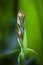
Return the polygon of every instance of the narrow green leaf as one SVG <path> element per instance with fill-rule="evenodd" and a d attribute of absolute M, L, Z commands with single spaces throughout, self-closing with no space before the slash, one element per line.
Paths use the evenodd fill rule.
<path fill-rule="evenodd" d="M 27 47 L 27 41 L 26 30 L 24 32 L 23 44 L 25 50 Z"/>

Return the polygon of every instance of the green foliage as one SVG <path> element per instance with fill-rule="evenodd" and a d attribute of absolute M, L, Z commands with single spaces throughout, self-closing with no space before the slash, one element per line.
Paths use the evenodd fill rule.
<path fill-rule="evenodd" d="M 25 17 L 26 35 L 24 35 L 24 41 L 23 42 L 24 43 L 24 48 L 27 48 L 28 45 L 28 47 L 34 49 L 38 54 L 37 56 L 35 56 L 38 59 L 40 65 L 42 65 L 43 64 L 43 0 L 18 0 L 18 8 L 16 8 L 17 6 L 16 6 L 17 4 L 15 6 L 14 3 L 15 1 L 14 0 L 0 0 L 0 41 L 2 38 L 4 40 L 8 39 L 11 36 L 9 35 L 10 34 L 9 31 L 11 31 L 10 27 L 9 27 L 9 23 L 10 23 L 11 18 L 14 16 L 15 17 L 15 11 L 17 15 L 17 13 L 15 9 L 20 9 L 23 10 L 25 12 L 25 15 L 26 17 Z M 5 54 L 5 55 L 0 55 L 0 62 L 4 62 L 2 61 L 4 59 L 4 57 L 9 57 L 10 56 L 10 59 L 12 55 L 10 56 L 10 54 L 7 55 Z M 6 47 L 5 43 L 3 45 L 1 44 L 1 42 L 0 43 L 1 50 L 4 48 L 4 49 L 6 49 L 5 47 Z M 11 50 L 11 49 L 14 49 L 14 48 L 12 44 L 10 45 L 10 44 L 8 44 L 9 48 L 7 47 L 7 49 L 10 49 Z M 3 30 L 7 31 L 5 33 L 3 33 Z M 30 57 L 32 55 L 32 53 L 29 54 Z M 26 35 L 27 35 L 27 40 L 26 40 Z M 14 52 L 15 55 L 17 54 Z M 4 45 L 5 47 L 3 47 Z M 13 57 L 15 56 L 13 55 Z M 2 45 L 2 48 L 1 45 Z M 14 35 L 15 36 L 15 34 Z M 26 42 L 26 41 L 28 41 Z M 27 44 L 27 43 L 29 43 Z M 34 54 L 33 55 L 34 56 Z M 8 63 L 10 63 L 8 62 Z M 17 1 L 17 0 L 16 0 Z M 2 34 L 3 34 L 3 35 Z M 3 38 L 4 38 L 4 39 Z M 3 42 L 2 42 L 3 43 Z M 16 47 L 16 46 L 15 47 Z M 12 47 L 12 48 L 11 47 Z M 16 58 L 16 57 L 15 57 Z M 5 59 L 6 59 L 6 58 Z M 14 59 L 14 58 L 13 58 Z M 13 62 L 12 62 L 13 63 Z M 1 64 L 0 65 L 1 65 Z"/>
<path fill-rule="evenodd" d="M 25 18 L 26 16 L 25 23 L 26 27 L 27 37 L 28 44 L 27 45 L 28 47 L 33 49 L 37 51 L 36 52 L 39 54 L 36 56 L 35 56 L 38 60 L 40 65 L 43 64 L 43 49 L 42 51 L 43 47 L 43 0 L 19 0 L 18 7 L 19 5 L 18 9 L 20 9 L 24 11 L 25 13 Z M 29 56 L 32 55 L 31 53 Z"/>

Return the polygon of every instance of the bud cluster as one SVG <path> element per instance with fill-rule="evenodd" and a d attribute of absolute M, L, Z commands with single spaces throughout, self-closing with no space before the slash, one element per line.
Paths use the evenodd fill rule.
<path fill-rule="evenodd" d="M 24 13 L 19 10 L 19 11 L 17 15 L 17 24 L 18 30 L 16 30 L 17 38 L 19 45 L 21 50 L 18 57 L 18 65 L 25 65 L 25 59 L 26 61 L 25 55 L 26 57 L 25 52 L 26 51 L 30 51 L 35 53 L 36 55 L 36 52 L 32 49 L 28 48 L 24 49 L 23 42 L 24 34 L 26 30 L 25 27 L 25 22 L 24 21 L 25 17 Z"/>
<path fill-rule="evenodd" d="M 21 46 L 23 41 L 23 37 L 25 28 L 24 21 L 25 16 L 24 13 L 19 10 L 19 11 L 17 15 L 17 24 L 18 30 L 16 30 L 17 37 L 18 41 L 20 44 L 19 45 Z"/>

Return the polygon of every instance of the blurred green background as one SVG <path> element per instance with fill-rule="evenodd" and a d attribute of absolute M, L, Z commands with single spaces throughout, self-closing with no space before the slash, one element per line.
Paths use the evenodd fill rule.
<path fill-rule="evenodd" d="M 16 18 L 17 11 L 19 10 L 19 9 L 24 11 L 25 15 L 25 21 L 27 36 L 27 40 L 28 44 L 27 42 L 27 47 L 34 49 L 37 53 L 38 54 L 34 56 L 37 58 L 37 59 L 40 65 L 43 65 L 43 0 L 0 0 L 0 40 L 2 36 L 1 31 L 3 28 L 3 26 L 6 31 L 7 32 L 9 31 L 9 26 L 10 22 L 8 21 L 12 20 L 10 19 L 15 17 Z M 7 34 L 6 32 L 6 35 L 4 34 L 6 37 L 7 35 Z M 31 55 L 32 54 L 28 55 L 31 56 Z"/>

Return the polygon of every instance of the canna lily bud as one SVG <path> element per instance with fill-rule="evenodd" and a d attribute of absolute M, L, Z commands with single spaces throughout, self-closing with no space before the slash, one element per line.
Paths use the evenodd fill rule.
<path fill-rule="evenodd" d="M 17 22 L 18 26 L 19 34 L 22 35 L 22 39 L 23 38 L 25 26 L 24 25 L 24 20 L 25 16 L 23 12 L 19 10 L 18 14 L 17 15 Z"/>
<path fill-rule="evenodd" d="M 25 16 L 24 13 L 19 10 L 17 16 L 17 22 L 18 30 L 15 30 L 16 32 L 18 42 L 21 44 L 20 47 L 22 45 L 21 42 L 23 43 L 23 38 L 25 26 L 24 25 L 24 20 Z"/>
<path fill-rule="evenodd" d="M 17 15 L 17 22 L 20 26 L 21 24 L 20 20 L 22 16 L 22 12 L 21 14 L 20 9 Z"/>
<path fill-rule="evenodd" d="M 18 42 L 20 47 L 23 45 L 21 44 L 22 42 L 22 38 L 18 31 L 16 30 L 15 29 L 16 33 Z"/>
<path fill-rule="evenodd" d="M 24 13 L 19 10 L 18 14 L 17 15 L 17 24 L 22 25 L 23 22 L 24 24 L 24 20 L 25 16 Z"/>
<path fill-rule="evenodd" d="M 18 31 L 19 30 L 15 30 L 16 32 L 17 38 L 21 39 L 21 37 Z"/>

